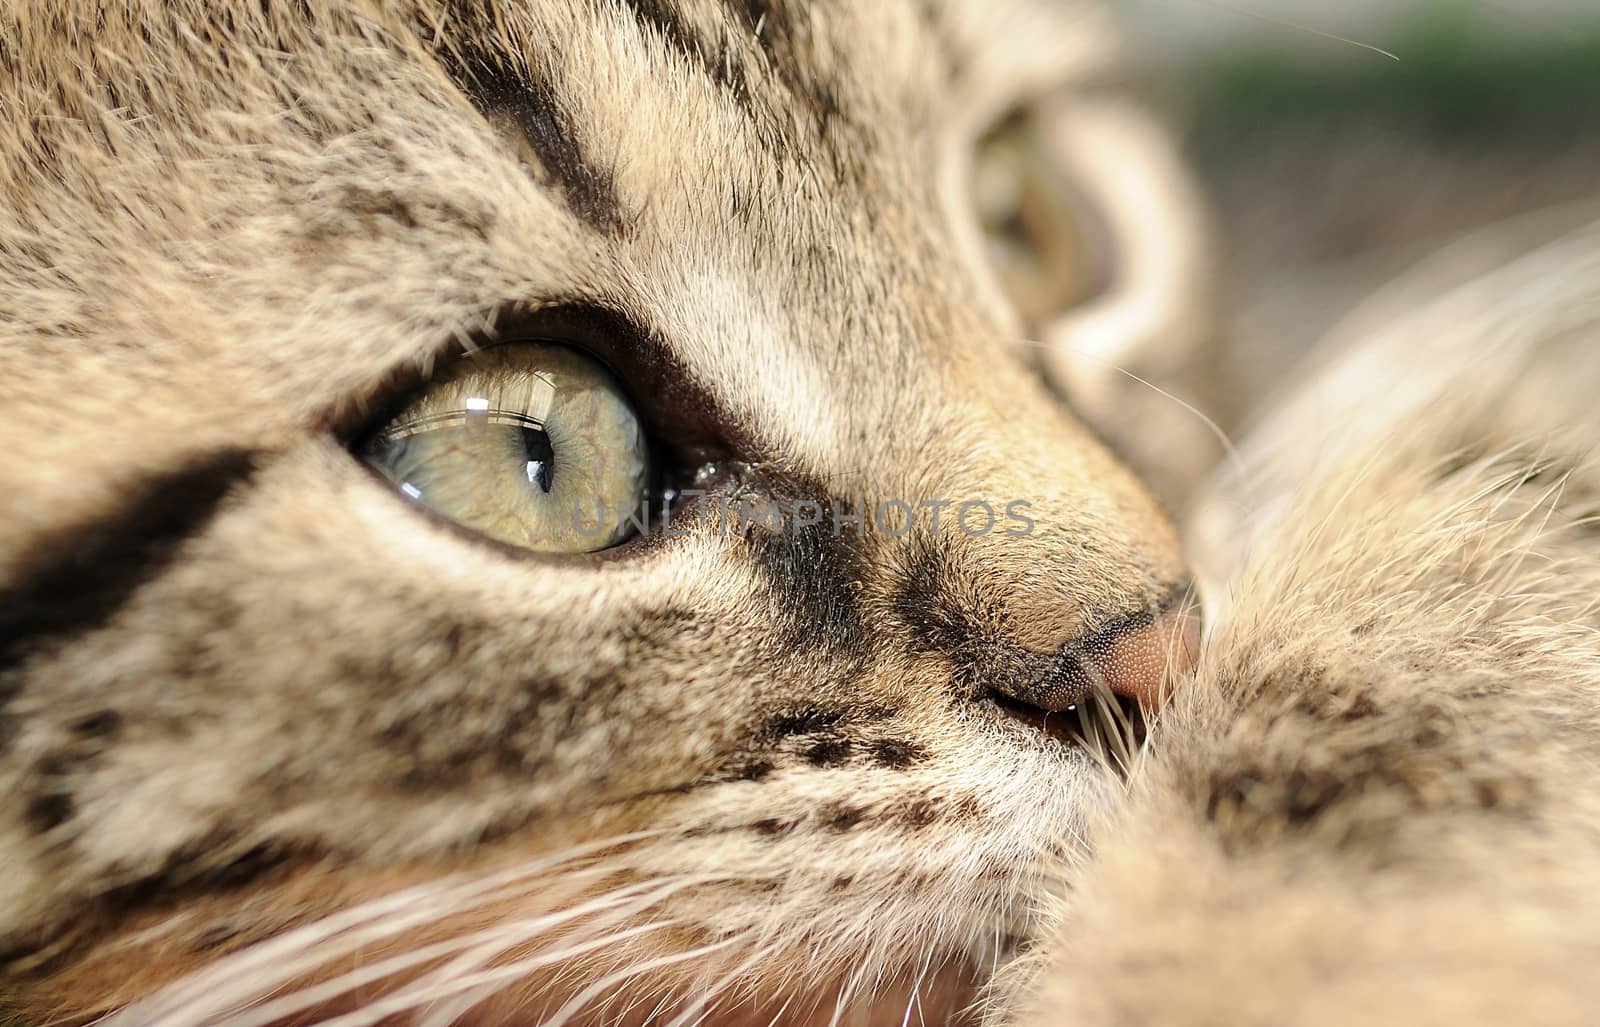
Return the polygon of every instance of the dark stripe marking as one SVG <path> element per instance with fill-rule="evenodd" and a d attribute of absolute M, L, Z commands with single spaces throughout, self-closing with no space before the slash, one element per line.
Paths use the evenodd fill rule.
<path fill-rule="evenodd" d="M 834 87 L 816 76 L 816 67 L 810 52 L 813 48 L 812 29 L 806 18 L 808 0 L 796 3 L 779 0 L 727 0 L 732 12 L 752 34 L 768 65 L 799 104 L 800 108 L 809 113 L 818 129 L 823 130 L 841 118 L 842 107 Z"/>
<path fill-rule="evenodd" d="M 894 808 L 891 815 L 895 819 L 914 829 L 925 827 L 940 819 L 943 802 L 935 797 L 908 800 Z"/>
<path fill-rule="evenodd" d="M 811 735 L 830 730 L 839 724 L 843 718 L 843 712 L 835 710 L 826 710 L 810 707 L 779 715 L 769 722 L 765 730 L 767 736 L 774 739 Z"/>
<path fill-rule="evenodd" d="M 755 115 L 743 62 L 725 45 L 710 46 L 683 17 L 680 11 L 668 0 L 617 0 L 629 10 L 644 31 L 655 33 L 719 87 L 727 91 L 749 116 Z"/>
<path fill-rule="evenodd" d="M 83 905 L 76 916 L 62 919 L 58 928 L 32 934 L 0 938 L 0 978 L 26 965 L 28 974 L 44 975 L 69 964 L 91 945 L 95 936 L 116 926 L 126 915 L 151 908 L 181 909 L 188 899 L 238 890 L 255 884 L 298 860 L 316 859 L 323 854 L 312 846 L 283 846 L 264 843 L 218 860 L 217 855 L 233 844 L 234 836 L 229 830 L 220 829 L 169 855 L 160 868 L 103 892 Z"/>
<path fill-rule="evenodd" d="M 617 235 L 626 225 L 612 172 L 587 160 L 567 113 L 563 108 L 552 84 L 534 74 L 532 69 L 511 70 L 497 58 L 479 51 L 469 55 L 445 57 L 445 66 L 472 103 L 491 121 L 497 117 L 509 119 L 528 143 L 550 183 L 577 218 L 604 235 Z"/>
<path fill-rule="evenodd" d="M 63 529 L 39 543 L 40 556 L 0 593 L 0 673 L 12 668 L 41 643 L 54 638 L 81 634 L 105 625 L 144 585 L 162 575 L 176 556 L 182 543 L 205 529 L 229 494 L 256 471 L 257 454 L 232 448 L 206 455 L 177 470 L 153 476 L 136 485 L 130 498 L 113 512 Z M 0 721 L 0 744 L 5 740 L 5 725 Z"/>
<path fill-rule="evenodd" d="M 862 540 L 848 532 L 835 536 L 830 522 L 798 527 L 786 524 L 786 531 L 755 531 L 746 536 L 750 558 L 767 580 L 799 646 L 826 646 L 846 658 L 860 653 L 865 634 L 858 594 L 865 575 L 866 557 Z"/>
<path fill-rule="evenodd" d="M 906 769 L 927 759 L 929 754 L 925 748 L 913 742 L 894 739 L 882 739 L 873 743 L 871 747 L 872 758 L 880 765 L 892 769 Z"/>
<path fill-rule="evenodd" d="M 835 805 L 824 809 L 821 814 L 821 820 L 826 828 L 836 831 L 846 831 L 863 822 L 867 812 L 864 808 L 855 806 Z"/>
<path fill-rule="evenodd" d="M 848 761 L 854 748 L 848 738 L 824 738 L 807 748 L 803 754 L 807 762 L 816 767 L 827 768 L 842 766 Z"/>

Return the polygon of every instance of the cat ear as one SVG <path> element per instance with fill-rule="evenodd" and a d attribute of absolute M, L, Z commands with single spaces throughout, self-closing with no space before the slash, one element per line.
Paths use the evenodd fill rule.
<path fill-rule="evenodd" d="M 1107 289 L 1042 328 L 1043 368 L 1048 381 L 1070 399 L 1079 415 L 1109 437 L 1170 501 L 1179 498 L 1214 459 L 1219 445 L 1210 427 L 1190 409 L 1210 406 L 1216 350 L 1214 253 L 1206 204 L 1181 157 L 1171 129 L 1144 106 L 1120 96 L 1065 94 L 1043 100 L 1035 114 L 1044 142 L 1070 174 L 1107 229 L 1112 269 Z"/>

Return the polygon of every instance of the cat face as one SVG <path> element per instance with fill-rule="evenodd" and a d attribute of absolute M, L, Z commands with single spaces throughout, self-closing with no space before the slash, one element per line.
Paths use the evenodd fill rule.
<path fill-rule="evenodd" d="M 1184 570 L 1170 527 L 1142 489 L 1039 383 L 1019 342 L 1025 327 L 986 259 L 966 188 L 975 141 L 1003 114 L 1086 73 L 1107 45 L 1097 17 L 1061 4 L 572 3 L 176 7 L 137 21 L 35 21 L 8 70 L 0 247 L 7 282 L 2 483 L 22 507 L 0 530 L 6 635 L 0 678 L 0 852 L 0 925 L 26 1007 L 77 1016 L 120 1005 L 197 966 L 226 970 L 199 1006 L 128 1015 L 217 1024 L 226 1010 L 390 954 L 428 1002 L 478 1002 L 480 1016 L 551 1014 L 604 984 L 586 1016 L 619 998 L 733 989 L 758 1008 L 796 986 L 864 994 L 993 961 L 1029 935 L 1029 900 L 1086 807 L 1107 795 L 1116 733 L 1083 728 L 1110 691 L 1128 712 L 1157 693 L 1167 656 L 1185 647 Z M 293 958 L 246 970 L 233 950 L 406 887 L 373 936 L 290 935 Z M 557 496 L 650 507 L 593 553 Z M 369 1002 L 386 977 L 295 1011 Z M 454 985 L 497 966 L 491 994 Z"/>

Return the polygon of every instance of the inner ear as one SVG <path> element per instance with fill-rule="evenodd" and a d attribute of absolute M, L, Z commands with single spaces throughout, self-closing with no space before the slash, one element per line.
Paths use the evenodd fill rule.
<path fill-rule="evenodd" d="M 1113 236 L 1090 196 L 1078 186 L 1074 174 L 1055 151 L 1031 109 L 1014 110 L 982 136 L 974 147 L 970 182 L 973 206 L 995 277 L 1029 330 L 1035 332 L 1064 314 L 1107 292 L 1112 287 L 1114 270 Z"/>
<path fill-rule="evenodd" d="M 1075 398 L 1096 393 L 1117 367 L 1158 371 L 1187 364 L 1194 348 L 1208 344 L 1212 335 L 1212 298 L 1215 282 L 1205 204 L 1182 159 L 1170 128 L 1143 106 L 1120 97 L 1076 96 L 1044 99 L 1032 113 L 1043 145 L 1070 174 L 1105 226 L 1112 262 L 1108 289 L 1077 308 L 1060 312 L 1040 333 L 1046 346 L 1045 373 Z"/>
<path fill-rule="evenodd" d="M 1149 108 L 1120 95 L 1062 94 L 1041 100 L 1031 114 L 1042 145 L 1069 174 L 1106 229 L 1111 266 L 1106 289 L 1081 304 L 1061 311 L 1038 328 L 1037 358 L 1048 383 L 1071 402 L 1077 414 L 1096 428 L 1169 505 L 1179 506 L 1221 452 L 1213 422 L 1218 355 L 1215 298 L 1218 281 L 1206 205 L 1181 156 L 1174 132 Z"/>

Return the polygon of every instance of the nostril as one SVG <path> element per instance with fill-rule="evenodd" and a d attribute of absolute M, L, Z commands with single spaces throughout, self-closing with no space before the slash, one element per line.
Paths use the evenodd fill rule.
<path fill-rule="evenodd" d="M 1080 706 L 1097 696 L 1115 697 L 1122 705 L 1132 705 L 1145 714 L 1156 712 L 1166 700 L 1175 684 L 1191 670 L 1199 648 L 1201 620 L 1197 610 L 1187 600 L 1170 603 L 1154 613 L 1143 613 L 1118 621 L 1062 647 L 1039 672 L 1029 676 L 1003 675 L 989 681 L 992 690 L 1010 701 L 1046 713 L 1060 713 Z"/>

